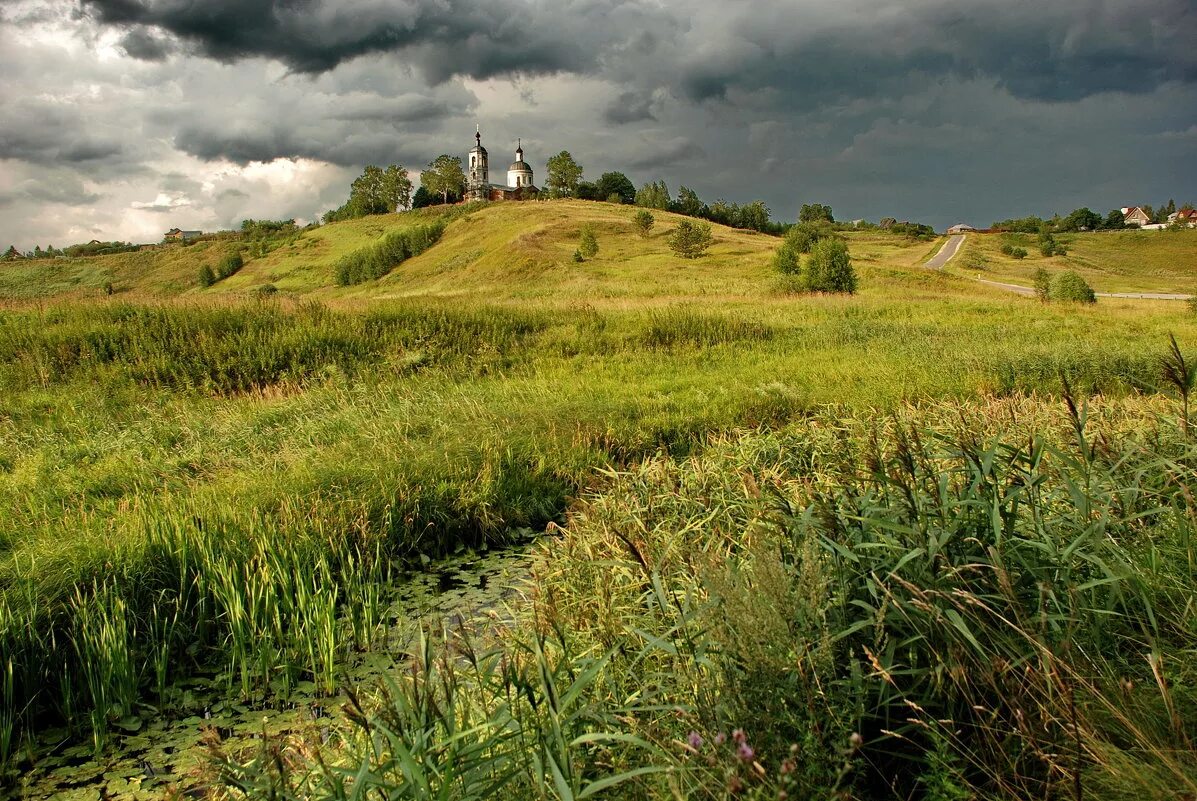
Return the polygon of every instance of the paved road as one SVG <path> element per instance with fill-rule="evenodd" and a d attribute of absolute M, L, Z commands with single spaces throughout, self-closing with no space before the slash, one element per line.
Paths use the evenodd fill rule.
<path fill-rule="evenodd" d="M 965 239 L 963 233 L 950 237 L 937 253 L 924 266 L 930 269 L 942 269 L 950 260 L 956 256 Z"/>

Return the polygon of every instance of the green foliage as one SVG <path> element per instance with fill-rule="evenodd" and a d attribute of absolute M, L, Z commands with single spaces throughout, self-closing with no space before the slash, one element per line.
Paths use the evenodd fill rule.
<path fill-rule="evenodd" d="M 1044 227 L 1046 223 L 1042 218 L 1035 216 L 1011 219 L 995 222 L 991 225 L 992 230 L 1018 233 L 1039 233 Z"/>
<path fill-rule="evenodd" d="M 571 258 L 574 263 L 581 263 L 585 260 L 583 255 L 579 249 L 575 249 L 573 253 Z"/>
<path fill-rule="evenodd" d="M 440 196 L 442 203 L 447 204 L 452 199 L 459 199 L 464 193 L 466 180 L 460 157 L 443 154 L 432 161 L 421 174 L 421 186 L 430 198 Z"/>
<path fill-rule="evenodd" d="M 621 172 L 609 172 L 601 174 L 596 184 L 599 196 L 606 199 L 610 202 L 619 202 L 625 204 L 631 204 L 635 202 L 636 190 L 629 178 Z M 612 196 L 618 196 L 618 201 L 612 200 Z"/>
<path fill-rule="evenodd" d="M 231 276 L 237 272 L 243 267 L 244 263 L 240 250 L 235 250 L 223 257 L 217 267 L 216 274 L 218 280 L 222 280 Z"/>
<path fill-rule="evenodd" d="M 645 209 L 640 209 L 634 214 L 632 219 L 634 228 L 642 238 L 647 238 L 655 224 L 655 217 L 651 212 Z"/>
<path fill-rule="evenodd" d="M 1120 209 L 1111 209 L 1101 226 L 1102 230 L 1121 230 L 1126 228 L 1125 218 Z"/>
<path fill-rule="evenodd" d="M 1025 259 L 1028 254 L 1027 249 L 1020 247 L 1012 247 L 1009 254 L 1011 256 L 1015 259 L 1020 260 Z"/>
<path fill-rule="evenodd" d="M 682 185 L 679 189 L 676 201 L 670 206 L 671 210 L 684 215 L 695 217 L 709 215 L 709 210 L 694 190 Z"/>
<path fill-rule="evenodd" d="M 1033 287 L 1036 298 L 1043 302 L 1047 302 L 1050 298 L 1051 276 L 1048 271 L 1040 267 L 1036 271 L 1033 277 Z"/>
<path fill-rule="evenodd" d="M 713 243 L 713 236 L 710 224 L 685 220 L 681 220 L 670 235 L 668 241 L 670 249 L 678 256 L 688 259 L 696 259 L 702 257 Z"/>
<path fill-rule="evenodd" d="M 1052 276 L 1048 291 L 1049 300 L 1056 301 L 1091 303 L 1096 303 L 1096 296 L 1092 289 L 1080 274 L 1072 270 L 1067 270 Z"/>
<path fill-rule="evenodd" d="M 829 205 L 814 203 L 816 204 L 803 204 L 800 209 L 798 220 L 801 223 L 817 223 L 822 222 L 831 223 L 835 222 L 832 209 Z"/>
<path fill-rule="evenodd" d="M 835 293 L 854 293 L 857 285 L 856 275 L 851 263 L 846 242 L 838 237 L 829 237 L 818 240 L 811 249 L 810 257 L 805 270 L 805 283 L 809 291 Z"/>
<path fill-rule="evenodd" d="M 371 215 L 392 213 L 409 205 L 411 201 L 412 185 L 408 172 L 403 166 L 392 164 L 385 168 L 368 164 L 361 175 L 352 182 L 349 197 L 345 204 L 337 209 L 326 213 L 322 219 L 327 223 Z"/>
<path fill-rule="evenodd" d="M 353 251 L 340 259 L 335 266 L 336 283 L 340 286 L 347 286 L 381 278 L 407 259 L 422 253 L 439 241 L 447 224 L 442 220 L 437 220 L 431 223 L 388 232 L 372 245 Z"/>
<path fill-rule="evenodd" d="M 770 211 L 763 201 L 758 200 L 740 207 L 735 227 L 764 232 L 768 230 L 770 225 Z"/>
<path fill-rule="evenodd" d="M 251 219 L 244 219 L 239 228 L 242 238 L 248 240 L 271 239 L 289 236 L 298 232 L 298 228 L 294 219 L 281 220 Z"/>
<path fill-rule="evenodd" d="M 598 253 L 599 248 L 595 231 L 592 225 L 586 225 L 581 229 L 579 243 L 577 251 L 583 258 L 592 258 Z"/>
<path fill-rule="evenodd" d="M 576 162 L 568 151 L 564 150 L 549 158 L 546 165 L 546 175 L 545 188 L 551 198 L 577 197 L 578 187 L 583 173 L 582 167 Z"/>
<path fill-rule="evenodd" d="M 1102 225 L 1103 221 L 1100 215 L 1085 207 L 1073 211 L 1057 226 L 1057 230 L 1073 232 L 1098 230 Z"/>
<path fill-rule="evenodd" d="M 11 245 L 0 257 L 0 261 L 10 262 L 18 259 L 22 257 L 19 251 L 15 247 L 15 245 Z"/>
<path fill-rule="evenodd" d="M 217 280 L 217 276 L 210 265 L 205 264 L 198 270 L 197 280 L 198 284 L 204 288 L 212 286 Z"/>
<path fill-rule="evenodd" d="M 635 198 L 635 204 L 642 207 L 660 210 L 670 210 L 670 194 L 664 180 L 645 184 L 637 192 Z"/>

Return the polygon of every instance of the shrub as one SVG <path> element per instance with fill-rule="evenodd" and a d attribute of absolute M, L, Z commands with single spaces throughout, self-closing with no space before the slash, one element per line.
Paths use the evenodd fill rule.
<path fill-rule="evenodd" d="M 846 242 L 837 237 L 822 239 L 813 246 L 806 272 L 806 285 L 811 291 L 826 292 L 854 293 L 857 285 L 856 275 L 852 266 Z"/>
<path fill-rule="evenodd" d="M 785 242 L 799 253 L 809 253 L 814 245 L 822 239 L 834 236 L 834 230 L 830 224 L 825 222 L 800 223 L 789 228 L 785 235 Z"/>
<path fill-rule="evenodd" d="M 1049 298 L 1051 279 L 1051 275 L 1044 268 L 1040 268 L 1035 271 L 1033 282 L 1035 296 L 1042 302 L 1046 302 Z"/>
<path fill-rule="evenodd" d="M 388 232 L 373 244 L 348 253 L 335 265 L 335 278 L 338 285 L 347 286 L 381 278 L 402 262 L 423 252 L 434 245 L 444 233 L 445 220 L 438 221 L 401 230 Z"/>
<path fill-rule="evenodd" d="M 580 251 L 576 249 L 573 254 L 572 257 L 573 262 L 580 263 L 584 261 L 584 257 Z"/>
<path fill-rule="evenodd" d="M 800 251 L 797 246 L 788 241 L 784 241 L 775 254 L 773 262 L 774 269 L 784 275 L 791 276 L 799 275 L 801 271 L 801 258 Z"/>
<path fill-rule="evenodd" d="M 586 224 L 581 231 L 578 252 L 584 258 L 593 258 L 598 252 L 599 248 L 594 230 L 592 226 Z"/>
<path fill-rule="evenodd" d="M 223 279 L 229 277 L 237 272 L 242 268 L 244 263 L 240 251 L 235 251 L 223 257 L 217 269 L 217 273 L 218 279 Z"/>
<path fill-rule="evenodd" d="M 1005 243 L 1001 246 L 1000 251 L 1001 253 L 1008 256 L 1013 254 L 1014 250 L 1014 246 L 1009 243 Z"/>
<path fill-rule="evenodd" d="M 633 226 L 641 237 L 647 238 L 655 223 L 655 219 L 652 213 L 644 208 L 636 212 L 633 216 Z"/>
<path fill-rule="evenodd" d="M 1020 247 L 1015 247 L 1017 248 L 1013 248 L 1010 254 L 1013 258 L 1020 260 L 1025 258 L 1028 254 L 1026 250 Z"/>
<path fill-rule="evenodd" d="M 278 289 L 273 283 L 268 283 L 257 288 L 256 292 L 259 296 L 268 297 L 277 294 Z"/>
<path fill-rule="evenodd" d="M 216 282 L 217 278 L 215 273 L 210 265 L 204 264 L 199 270 L 197 279 L 200 286 L 206 288 L 211 286 Z"/>
<path fill-rule="evenodd" d="M 1055 275 L 1051 280 L 1047 296 L 1054 301 L 1064 301 L 1090 303 L 1096 302 L 1096 297 L 1094 292 L 1084 279 L 1076 271 L 1068 270 Z"/>
<path fill-rule="evenodd" d="M 674 230 L 669 239 L 669 246 L 680 258 L 695 259 L 704 255 L 713 242 L 711 227 L 708 223 L 704 223 L 687 220 L 682 220 Z"/>

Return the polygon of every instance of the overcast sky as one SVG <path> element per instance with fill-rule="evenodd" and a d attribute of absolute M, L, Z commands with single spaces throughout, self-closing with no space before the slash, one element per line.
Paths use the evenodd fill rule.
<path fill-rule="evenodd" d="M 894 216 L 944 226 L 961 221 L 982 225 L 1013 215 L 1064 213 L 1084 204 L 1102 212 L 1126 204 L 1197 201 L 1197 0 L 673 0 L 654 2 L 582 0 L 0 0 L 0 246 L 64 245 L 96 238 L 156 242 L 169 227 L 219 229 L 249 217 L 310 219 L 345 200 L 349 183 L 366 163 L 402 163 L 414 171 L 442 152 L 464 155 L 477 122 L 502 180 L 518 136 L 540 182 L 547 156 L 568 148 L 592 180 L 608 169 L 626 172 L 637 185 L 656 178 L 693 187 L 705 200 L 766 201 L 776 219 L 793 219 L 801 202 L 829 202 L 840 219 Z"/>

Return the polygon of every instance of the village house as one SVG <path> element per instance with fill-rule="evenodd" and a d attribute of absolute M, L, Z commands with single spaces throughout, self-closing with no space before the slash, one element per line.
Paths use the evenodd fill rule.
<path fill-rule="evenodd" d="M 1169 224 L 1187 225 L 1189 227 L 1197 227 L 1197 210 L 1191 209 L 1182 209 L 1168 216 L 1167 220 Z"/>
<path fill-rule="evenodd" d="M 173 228 L 165 233 L 163 239 L 166 242 L 184 242 L 191 241 L 200 237 L 203 232 L 198 230 L 190 231 L 185 231 L 177 228 Z"/>
<path fill-rule="evenodd" d="M 970 225 L 961 223 L 952 226 L 947 229 L 947 234 L 952 235 L 961 234 L 969 232 L 975 232 L 978 230 Z"/>
<path fill-rule="evenodd" d="M 1120 210 L 1123 215 L 1125 224 L 1141 227 L 1148 225 L 1152 223 L 1151 217 L 1141 208 L 1137 207 L 1124 207 Z"/>
<path fill-rule="evenodd" d="M 465 201 L 489 200 L 493 201 L 506 200 L 521 200 L 534 197 L 539 191 L 533 183 L 533 171 L 523 158 L 522 144 L 517 140 L 515 160 L 507 169 L 507 185 L 489 182 L 488 157 L 487 150 L 481 145 L 480 128 L 475 133 L 476 145 L 468 152 L 468 168 L 465 197 Z"/>

